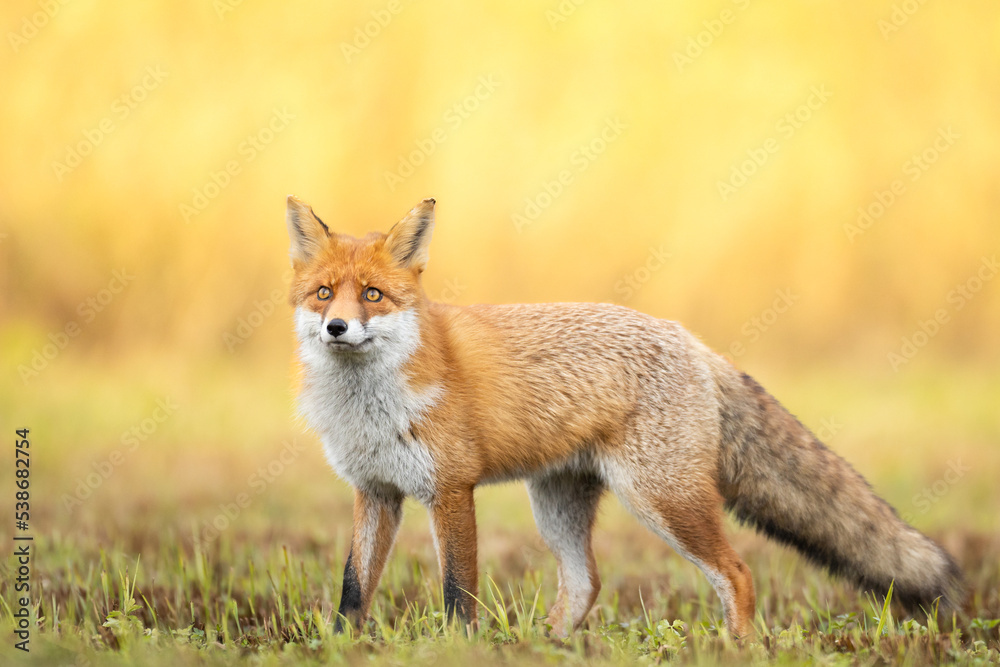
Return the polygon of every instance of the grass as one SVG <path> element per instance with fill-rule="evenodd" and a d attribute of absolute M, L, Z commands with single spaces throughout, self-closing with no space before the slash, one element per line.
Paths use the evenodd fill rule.
<path fill-rule="evenodd" d="M 118 412 L 100 411 L 115 396 L 114 383 L 84 372 L 59 376 L 44 401 L 24 403 L 23 417 L 33 432 L 33 634 L 30 655 L 13 649 L 14 559 L 0 561 L 0 664 L 126 665 L 473 664 L 762 664 L 1000 664 L 1000 537 L 993 508 L 1000 506 L 996 485 L 995 421 L 983 417 L 997 399 L 995 383 L 968 378 L 968 401 L 949 399 L 960 419 L 908 420 L 899 416 L 941 396 L 932 376 L 894 394 L 874 380 L 861 393 L 844 390 L 851 380 L 832 374 L 812 383 L 781 378 L 764 379 L 779 394 L 796 396 L 793 409 L 812 425 L 833 414 L 843 425 L 830 443 L 871 478 L 877 490 L 950 550 L 962 566 L 971 594 L 965 611 L 947 618 L 931 610 L 912 619 L 899 614 L 888 590 L 865 596 L 809 565 L 793 553 L 731 523 L 729 536 L 752 570 L 758 594 L 757 635 L 741 644 L 725 635 L 718 598 L 701 573 L 640 526 L 610 497 L 603 502 L 594 546 L 604 587 L 584 627 L 566 641 L 548 637 L 545 613 L 555 596 L 555 565 L 534 528 L 523 486 L 488 487 L 477 491 L 481 576 L 477 627 L 461 627 L 446 620 L 425 510 L 408 502 L 397 545 L 375 597 L 371 621 L 342 635 L 333 632 L 351 523 L 350 492 L 324 465 L 317 444 L 291 421 L 287 391 L 253 395 L 240 368 L 222 369 L 196 383 L 185 377 L 129 392 Z M 80 503 L 67 507 L 63 502 L 121 443 L 118 435 L 145 418 L 164 394 L 181 406 Z M 929 511 L 912 501 L 916 492 L 933 486 L 954 456 L 964 457 L 971 470 L 936 496 Z M 302 450 L 272 475 L 260 476 L 293 438 Z M 896 440 L 910 443 L 906 456 L 885 453 Z M 239 404 L 258 405 L 252 417 L 234 418 Z M 262 387 L 282 387 L 281 377 L 262 378 Z M 218 398 L 210 405 L 191 386 Z M 872 404 L 890 406 L 879 416 Z M 62 415 L 47 426 L 46 414 Z M 225 424 L 204 421 L 216 414 Z"/>
<path fill-rule="evenodd" d="M 741 645 L 725 636 L 715 595 L 694 568 L 663 551 L 658 563 L 648 563 L 649 553 L 635 553 L 624 574 L 602 557 L 605 588 L 584 629 L 566 641 L 547 637 L 544 610 L 554 597 L 553 567 L 535 569 L 512 558 L 506 567 L 489 554 L 482 580 L 478 629 L 446 622 L 437 575 L 426 551 L 408 555 L 405 540 L 391 561 L 374 603 L 371 622 L 344 634 L 333 633 L 343 551 L 319 545 L 295 547 L 238 533 L 212 547 L 192 546 L 167 531 L 158 539 L 147 534 L 137 545 L 142 556 L 118 543 L 109 550 L 74 552 L 70 539 L 56 535 L 40 544 L 35 576 L 43 592 L 34 609 L 37 625 L 31 658 L 39 663 L 88 664 L 235 664 L 247 661 L 264 665 L 382 662 L 390 664 L 431 661 L 439 663 L 574 662 L 609 665 L 670 660 L 686 664 L 746 662 L 818 662 L 822 664 L 870 664 L 901 661 L 910 664 L 976 664 L 1000 661 L 997 626 L 1000 615 L 1000 572 L 995 559 L 997 543 L 990 544 L 992 557 L 979 560 L 970 543 L 959 553 L 972 588 L 980 592 L 975 616 L 904 618 L 895 617 L 889 598 L 864 597 L 753 537 L 743 552 L 754 573 L 761 593 L 756 637 Z M 3 592 L 3 625 L 9 625 L 10 588 Z M 18 657 L 9 645 L 0 650 L 4 662 Z"/>

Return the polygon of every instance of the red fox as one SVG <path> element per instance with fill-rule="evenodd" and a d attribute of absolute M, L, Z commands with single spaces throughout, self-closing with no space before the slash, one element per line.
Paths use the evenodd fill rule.
<path fill-rule="evenodd" d="M 609 304 L 477 305 L 462 307 L 429 301 L 421 287 L 434 221 L 435 199 L 423 200 L 386 233 L 373 232 L 359 239 L 332 232 L 306 204 L 289 195 L 286 213 L 294 274 L 290 294 L 304 375 L 299 411 L 321 437 L 329 463 L 354 489 L 353 537 L 346 564 L 338 621 L 363 622 L 395 538 L 405 496 L 416 498 L 429 509 L 448 615 L 472 621 L 478 581 L 474 490 L 478 485 L 525 478 L 537 527 L 558 563 L 558 594 L 546 618 L 555 634 L 567 635 L 584 621 L 601 588 L 590 539 L 598 504 L 607 488 L 645 525 L 703 571 L 721 598 L 728 632 L 742 638 L 753 631 L 755 593 L 751 573 L 724 535 L 720 508 L 860 586 L 884 593 L 894 581 L 894 596 L 914 611 L 939 599 L 952 606 L 959 604 L 962 586 L 958 568 L 945 550 L 900 519 L 849 464 L 828 449 L 756 382 L 677 324 Z"/>

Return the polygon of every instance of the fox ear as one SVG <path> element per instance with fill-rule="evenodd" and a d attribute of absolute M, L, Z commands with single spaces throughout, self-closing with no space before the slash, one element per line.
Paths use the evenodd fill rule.
<path fill-rule="evenodd" d="M 310 261 L 323 246 L 330 235 L 329 229 L 313 212 L 310 206 L 301 201 L 293 195 L 288 195 L 287 200 L 287 206 L 286 221 L 291 242 L 290 254 L 293 264 Z"/>
<path fill-rule="evenodd" d="M 410 211 L 406 216 L 390 229 L 385 242 L 385 246 L 397 263 L 406 268 L 416 269 L 420 273 L 426 266 L 429 255 L 429 245 L 434 223 L 434 206 L 436 202 L 432 197 L 424 200 Z"/>

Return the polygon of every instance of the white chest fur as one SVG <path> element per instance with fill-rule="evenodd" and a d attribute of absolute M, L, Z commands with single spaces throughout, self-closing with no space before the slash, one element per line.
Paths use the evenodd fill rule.
<path fill-rule="evenodd" d="M 405 312 L 370 320 L 368 324 L 373 333 L 373 348 L 362 354 L 331 353 L 313 332 L 321 324 L 312 312 L 299 310 L 296 317 L 302 359 L 306 366 L 305 387 L 300 397 L 300 410 L 310 426 L 320 434 L 328 460 L 338 474 L 355 487 L 392 486 L 426 504 L 432 499 L 434 486 L 434 463 L 426 447 L 411 436 L 410 428 L 437 399 L 441 391 L 412 392 L 400 368 L 418 344 L 415 314 Z"/>

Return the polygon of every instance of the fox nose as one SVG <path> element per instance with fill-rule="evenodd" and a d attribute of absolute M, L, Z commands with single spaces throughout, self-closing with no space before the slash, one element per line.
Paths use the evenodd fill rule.
<path fill-rule="evenodd" d="M 348 325 L 343 319 L 335 319 L 328 322 L 326 326 L 326 329 L 329 334 L 335 338 L 347 331 Z"/>

